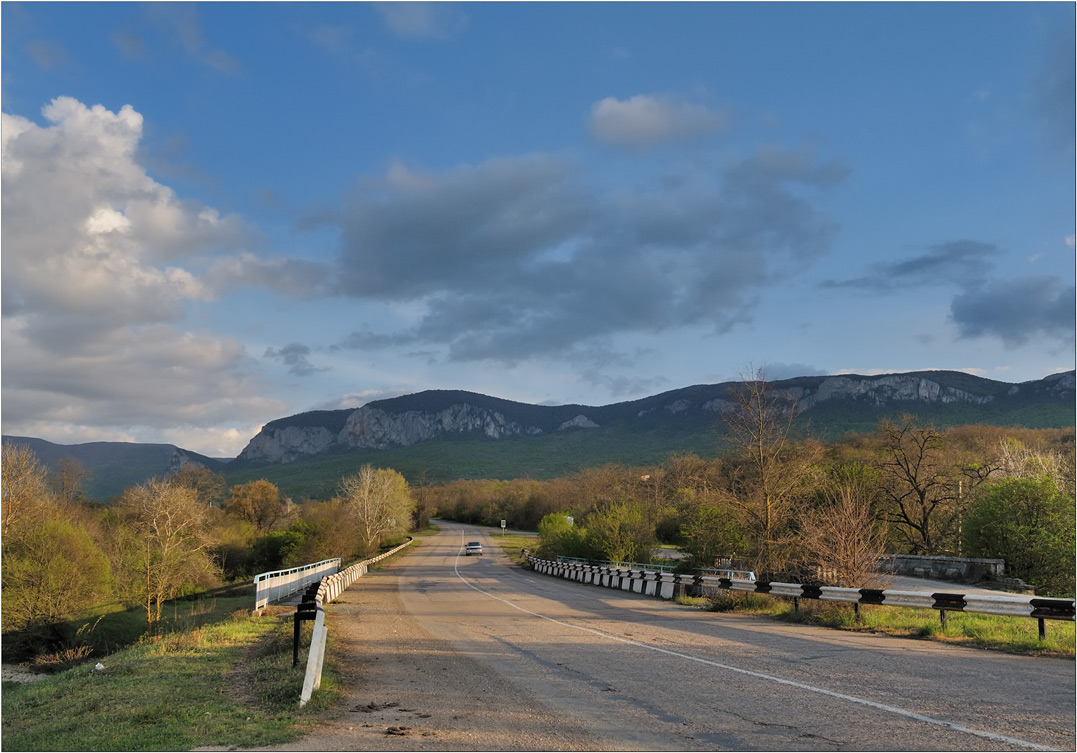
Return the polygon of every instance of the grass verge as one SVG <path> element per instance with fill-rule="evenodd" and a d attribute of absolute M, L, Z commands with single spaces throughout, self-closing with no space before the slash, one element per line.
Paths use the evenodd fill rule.
<path fill-rule="evenodd" d="M 737 611 L 757 614 L 784 621 L 820 625 L 837 629 L 922 639 L 1018 654 L 1074 659 L 1077 630 L 1073 622 L 1047 620 L 1045 640 L 1039 640 L 1037 619 L 949 611 L 946 628 L 942 627 L 939 612 L 935 610 L 868 605 L 861 605 L 859 619 L 852 604 L 801 599 L 796 610 L 791 600 L 761 594 L 722 592 L 707 600 L 706 607 L 714 611 Z"/>
<path fill-rule="evenodd" d="M 105 669 L 97 671 L 90 662 L 31 684 L 2 683 L 2 750 L 189 750 L 198 746 L 255 747 L 282 743 L 300 738 L 318 713 L 338 698 L 340 691 L 331 670 L 323 675 L 322 688 L 304 709 L 297 705 L 303 682 L 303 667 L 291 668 L 292 609 L 255 618 L 238 611 L 226 621 L 145 641 L 101 660 Z"/>
<path fill-rule="evenodd" d="M 504 533 L 497 532 L 489 534 L 495 542 L 512 560 L 515 564 L 522 564 L 524 560 L 521 554 L 521 549 L 533 550 L 537 547 L 539 540 L 536 536 L 513 533 Z"/>

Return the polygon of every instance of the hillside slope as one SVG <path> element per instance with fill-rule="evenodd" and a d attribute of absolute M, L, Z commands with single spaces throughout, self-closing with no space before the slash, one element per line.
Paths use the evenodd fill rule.
<path fill-rule="evenodd" d="M 81 483 L 88 499 L 105 500 L 116 496 L 126 488 L 143 482 L 154 477 L 162 477 L 173 473 L 185 464 L 192 463 L 218 471 L 224 469 L 225 463 L 169 444 L 151 444 L 112 442 L 98 442 L 70 445 L 62 445 L 35 438 L 3 435 L 3 442 L 28 447 L 41 463 L 53 469 L 57 468 L 60 460 L 68 458 L 76 460 L 87 474 Z"/>

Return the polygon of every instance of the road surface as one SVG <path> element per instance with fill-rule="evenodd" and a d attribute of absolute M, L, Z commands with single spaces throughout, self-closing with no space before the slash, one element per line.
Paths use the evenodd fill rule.
<path fill-rule="evenodd" d="M 420 540 L 415 550 L 363 578 L 330 607 L 331 650 L 344 664 L 349 697 L 339 713 L 317 733 L 281 750 L 1075 750 L 1074 661 L 1015 656 L 905 639 L 786 624 L 744 615 L 703 612 L 651 598 L 542 576 L 511 565 L 488 530 L 444 522 L 440 535 Z M 464 557 L 463 543 L 478 539 L 485 544 L 483 557 Z"/>

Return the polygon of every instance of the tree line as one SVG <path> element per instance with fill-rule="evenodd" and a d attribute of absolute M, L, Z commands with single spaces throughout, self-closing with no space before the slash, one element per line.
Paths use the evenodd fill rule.
<path fill-rule="evenodd" d="M 652 469 L 612 465 L 588 469 L 554 481 L 457 481 L 427 490 L 440 515 L 462 521 L 539 530 L 542 554 L 612 561 L 649 562 L 660 544 L 675 545 L 688 556 L 684 567 L 741 566 L 764 578 L 857 587 L 867 585 L 880 554 L 941 555 L 1005 559 L 1006 574 L 1035 585 L 1039 594 L 1074 594 L 1074 429 L 1037 430 L 980 425 L 938 429 L 911 416 L 881 422 L 875 431 L 824 444 L 794 430 L 797 402 L 760 377 L 743 381 L 732 406 L 723 414 L 727 451 L 715 459 L 681 454 Z"/>
<path fill-rule="evenodd" d="M 406 480 L 397 471 L 366 466 L 341 480 L 338 495 L 331 500 L 294 503 L 268 481 L 258 480 L 227 487 L 223 476 L 199 466 L 185 465 L 178 473 L 129 488 L 111 505 L 90 504 L 80 492 L 81 472 L 75 462 L 61 462 L 54 472 L 45 468 L 28 448 L 7 442 L 2 449 L 2 602 L 3 633 L 23 641 L 61 640 L 60 623 L 113 603 L 145 610 L 147 630 L 152 634 L 160 623 L 165 601 L 249 579 L 255 574 L 336 557 L 349 561 L 376 553 L 382 544 L 397 540 L 416 525 L 416 507 Z"/>

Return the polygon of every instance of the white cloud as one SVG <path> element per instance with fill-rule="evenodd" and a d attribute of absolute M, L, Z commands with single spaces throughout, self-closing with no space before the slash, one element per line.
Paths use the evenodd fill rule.
<path fill-rule="evenodd" d="M 87 434 L 89 426 L 108 427 L 117 439 L 139 434 L 139 427 L 201 427 L 208 431 L 226 431 L 221 424 L 261 420 L 285 408 L 278 402 L 256 397 L 261 387 L 254 375 L 254 363 L 240 342 L 209 333 L 185 331 L 187 308 L 212 299 L 228 279 L 205 283 L 201 270 L 226 254 L 243 258 L 242 248 L 252 234 L 241 220 L 192 201 L 180 200 L 171 189 L 151 179 L 136 158 L 144 120 L 130 105 L 113 112 L 100 105 L 91 107 L 62 96 L 43 109 L 46 126 L 4 113 L 2 146 L 3 206 L 3 410 L 6 431 L 60 439 Z"/>
<path fill-rule="evenodd" d="M 668 141 L 692 140 L 725 128 L 729 120 L 725 114 L 700 105 L 667 96 L 655 95 L 637 95 L 625 100 L 608 97 L 594 104 L 589 117 L 588 126 L 593 136 L 600 141 L 611 145 L 634 148 L 644 148 Z"/>
<path fill-rule="evenodd" d="M 236 217 L 221 217 L 215 210 L 176 197 L 173 191 L 150 178 L 135 157 L 142 130 L 142 117 L 128 105 L 115 113 L 99 105 L 90 108 L 71 98 L 60 97 L 42 110 L 50 124 L 43 128 L 21 118 L 4 115 L 3 168 L 3 200 L 4 296 L 16 301 L 20 312 L 33 316 L 30 325 L 74 316 L 83 332 L 95 324 L 100 329 L 180 319 L 185 301 L 208 299 L 212 294 L 188 269 L 164 263 L 243 243 L 248 231 Z"/>

